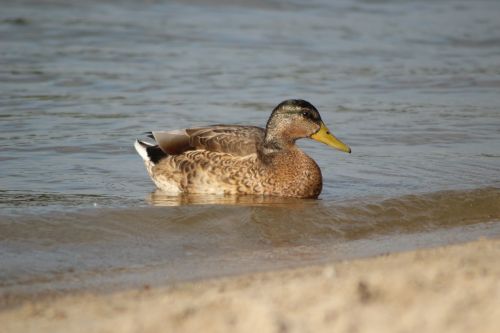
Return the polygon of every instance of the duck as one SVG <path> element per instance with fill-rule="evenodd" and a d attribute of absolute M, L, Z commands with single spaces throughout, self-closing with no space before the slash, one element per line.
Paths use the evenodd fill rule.
<path fill-rule="evenodd" d="M 216 125 L 167 131 L 155 131 L 146 133 L 155 143 L 137 139 L 134 145 L 138 153 L 142 158 L 149 176 L 158 189 L 169 195 L 190 194 L 255 195 L 305 198 L 317 198 L 322 191 L 323 181 L 321 170 L 316 162 L 296 145 L 296 140 L 308 138 L 312 139 L 344 152 L 351 153 L 351 148 L 333 135 L 323 122 L 319 112 L 310 102 L 299 99 L 290 99 L 282 102 L 273 109 L 265 127 L 234 125 Z"/>

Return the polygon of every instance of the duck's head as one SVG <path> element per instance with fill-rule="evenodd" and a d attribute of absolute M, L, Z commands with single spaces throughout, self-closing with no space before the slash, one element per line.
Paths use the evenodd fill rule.
<path fill-rule="evenodd" d="M 346 152 L 351 153 L 351 149 L 341 141 L 332 135 L 322 120 L 318 110 L 310 103 L 304 100 L 291 99 L 284 101 L 275 107 L 266 125 L 266 142 L 270 142 L 277 143 L 281 145 L 293 144 L 297 139 L 306 138 L 311 138 L 315 140 L 326 144 L 336 149 Z"/>

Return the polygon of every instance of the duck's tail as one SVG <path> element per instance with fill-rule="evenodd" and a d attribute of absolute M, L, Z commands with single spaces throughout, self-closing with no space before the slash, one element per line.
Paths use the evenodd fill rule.
<path fill-rule="evenodd" d="M 145 162 L 146 164 L 150 164 L 152 166 L 158 163 L 162 159 L 168 155 L 157 145 L 153 144 L 143 141 L 137 139 L 134 144 L 135 149 Z"/>

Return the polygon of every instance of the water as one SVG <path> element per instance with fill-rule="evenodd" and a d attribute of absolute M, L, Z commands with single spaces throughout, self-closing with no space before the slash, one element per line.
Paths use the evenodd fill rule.
<path fill-rule="evenodd" d="M 0 15 L 0 288 L 1 294 L 161 283 L 362 256 L 500 235 L 500 4 L 495 1 L 325 1 L 302 2 L 249 0 L 236 2 L 199 0 L 186 2 L 132 1 L 18 1 L 2 4 Z M 221 123 L 264 125 L 273 107 L 286 98 L 306 98 L 318 108 L 327 126 L 354 150 L 352 155 L 338 153 L 319 143 L 302 140 L 299 145 L 317 161 L 324 173 L 324 188 L 319 200 L 303 200 L 193 196 L 173 198 L 156 193 L 132 144 L 145 131 Z"/>

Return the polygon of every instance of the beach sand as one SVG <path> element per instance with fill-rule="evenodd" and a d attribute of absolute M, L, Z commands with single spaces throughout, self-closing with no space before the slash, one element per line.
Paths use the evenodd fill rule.
<path fill-rule="evenodd" d="M 1 310 L 0 315 L 0 332 L 236 332 L 478 332 L 498 332 L 500 324 L 500 240 L 482 239 L 472 243 L 386 255 L 372 258 L 334 263 L 319 266 L 222 278 L 159 288 L 145 287 L 141 289 L 102 294 L 88 293 L 26 301 L 21 305 Z"/>

